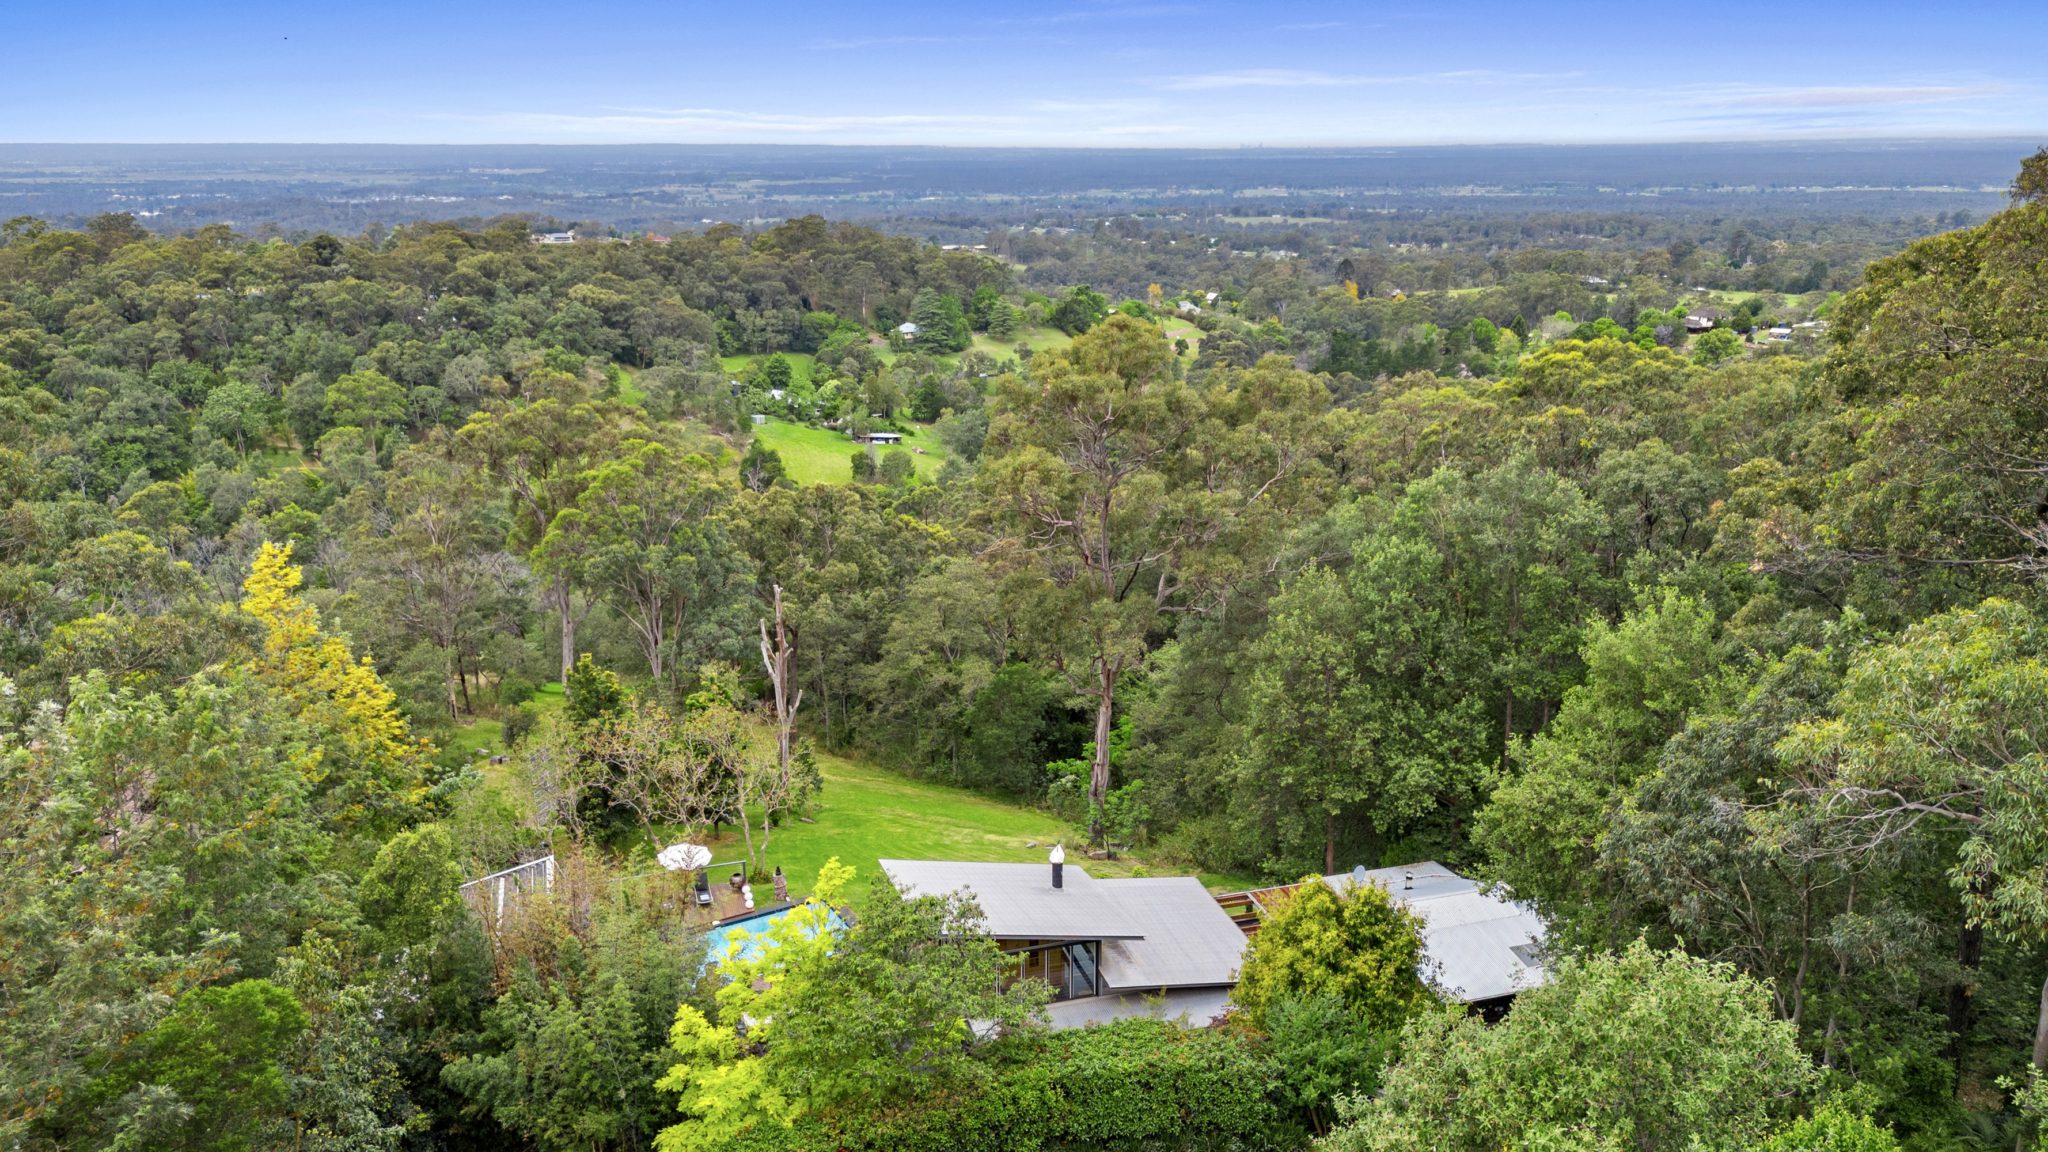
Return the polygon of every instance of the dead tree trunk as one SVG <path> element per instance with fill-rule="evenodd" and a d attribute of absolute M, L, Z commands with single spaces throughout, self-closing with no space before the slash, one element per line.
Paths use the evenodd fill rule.
<path fill-rule="evenodd" d="M 790 671 L 792 652 L 784 615 L 782 590 L 778 584 L 772 586 L 774 625 L 772 642 L 766 620 L 760 622 L 761 654 L 773 691 L 777 740 L 777 788 L 770 790 L 773 795 L 785 797 L 790 793 L 792 775 L 792 739 L 794 718 L 801 704 L 803 692 L 799 688 L 792 697 L 790 690 Z M 764 846 L 769 834 L 769 824 L 773 815 L 769 806 L 764 805 Z"/>

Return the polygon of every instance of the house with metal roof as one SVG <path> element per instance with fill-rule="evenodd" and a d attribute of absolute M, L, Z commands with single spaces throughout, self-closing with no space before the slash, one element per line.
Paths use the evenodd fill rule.
<path fill-rule="evenodd" d="M 1545 925 L 1530 906 L 1483 890 L 1477 881 L 1460 876 L 1436 861 L 1378 869 L 1357 868 L 1321 879 L 1340 894 L 1353 885 L 1375 884 L 1419 919 L 1424 955 L 1424 978 L 1450 1000 L 1463 1003 L 1491 1017 L 1504 1011 L 1517 993 L 1544 983 Z M 1299 885 L 1287 885 L 1218 897 L 1247 935 L 1256 933 L 1259 920 L 1274 903 Z"/>
<path fill-rule="evenodd" d="M 1049 865 L 884 859 L 879 864 L 895 886 L 907 895 L 961 892 L 973 895 L 983 914 L 985 928 L 1011 959 L 1013 977 L 1042 979 L 1055 990 L 1050 1012 L 1054 1025 L 1072 1027 L 1130 1016 L 1155 1015 L 1204 1023 L 1224 1013 L 1245 950 L 1245 935 L 1196 877 L 1095 878 L 1078 866 L 1069 868 L 1058 849 Z"/>

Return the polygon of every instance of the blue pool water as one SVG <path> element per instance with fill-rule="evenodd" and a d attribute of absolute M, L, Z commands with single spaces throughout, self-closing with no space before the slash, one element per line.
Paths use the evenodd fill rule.
<path fill-rule="evenodd" d="M 706 965 L 714 963 L 728 956 L 728 949 L 735 941 L 739 942 L 739 958 L 751 960 L 759 956 L 761 948 L 765 946 L 765 933 L 773 924 L 797 910 L 798 906 L 792 906 L 712 928 L 706 935 Z M 847 927 L 837 912 L 831 912 L 826 925 L 836 934 Z"/>

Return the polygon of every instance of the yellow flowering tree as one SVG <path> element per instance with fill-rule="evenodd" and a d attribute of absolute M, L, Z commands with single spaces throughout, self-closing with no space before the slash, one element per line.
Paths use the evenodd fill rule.
<path fill-rule="evenodd" d="M 680 1094 L 679 1109 L 688 1119 L 661 1132 L 655 1141 L 658 1152 L 691 1152 L 715 1147 L 761 1122 L 788 1125 L 802 1112 L 802 1103 L 783 1092 L 765 1057 L 778 1014 L 786 1009 L 807 976 L 827 960 L 835 941 L 835 906 L 855 872 L 833 856 L 823 866 L 810 898 L 757 932 L 737 932 L 729 935 L 723 954 L 712 957 L 725 981 L 716 994 L 718 1023 L 687 1003 L 679 1007 L 669 1040 L 679 1060 L 656 1086 Z"/>
<path fill-rule="evenodd" d="M 344 827 L 381 825 L 424 800 L 426 790 L 422 774 L 432 750 L 430 743 L 412 737 L 391 690 L 383 682 L 368 659 L 355 656 L 344 638 L 321 630 L 318 609 L 298 594 L 303 571 L 291 562 L 291 546 L 265 542 L 260 549 L 245 585 L 241 608 L 263 625 L 263 650 L 252 664 L 260 679 L 285 698 L 322 741 L 311 781 L 327 819 Z"/>
<path fill-rule="evenodd" d="M 678 1093 L 685 1121 L 659 1134 L 657 1152 L 710 1152 L 745 1130 L 790 1126 L 803 1117 L 839 1124 L 925 1098 L 965 1091 L 992 1075 L 986 1056 L 991 1036 L 1040 1020 L 1051 989 L 1035 978 L 1005 984 L 1009 966 L 970 895 L 899 893 L 883 875 L 874 877 L 853 926 L 837 924 L 832 908 L 853 873 L 834 859 L 822 868 L 815 896 L 761 933 L 730 943 L 716 959 L 726 981 L 716 994 L 715 1021 L 686 1005 L 679 1010 L 670 1043 L 680 1060 L 657 1086 Z"/>

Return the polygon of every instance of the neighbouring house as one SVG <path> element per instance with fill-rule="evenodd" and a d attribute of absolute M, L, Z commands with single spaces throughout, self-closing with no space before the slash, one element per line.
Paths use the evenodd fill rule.
<path fill-rule="evenodd" d="M 1778 325 L 1768 329 L 1767 334 L 1772 341 L 1788 341 L 1792 338 L 1793 330 L 1790 325 Z"/>
<path fill-rule="evenodd" d="M 906 895 L 963 892 L 973 895 L 985 918 L 985 928 L 1012 960 L 1012 979 L 1039 978 L 1055 989 L 1050 1019 L 1056 1027 L 1075 1027 L 1132 1016 L 1185 1017 L 1199 1025 L 1222 1015 L 1237 976 L 1247 938 L 1215 899 L 1195 877 L 1095 878 L 1078 866 L 885 859 L 878 862 L 893 884 Z"/>
<path fill-rule="evenodd" d="M 1683 322 L 1688 333 L 1696 334 L 1711 330 L 1719 322 L 1727 318 L 1727 314 L 1717 307 L 1705 306 L 1688 312 Z"/>
<path fill-rule="evenodd" d="M 1347 885 L 1377 885 L 1420 919 L 1427 979 L 1446 996 L 1493 1019 L 1504 1013 L 1518 992 L 1545 983 L 1544 954 L 1546 929 L 1532 907 L 1482 890 L 1480 885 L 1431 860 L 1403 866 L 1375 869 L 1355 868 L 1352 872 L 1323 877 L 1322 881 L 1341 893 Z M 1246 935 L 1254 935 L 1267 906 L 1298 885 L 1285 885 L 1217 897 Z"/>
<path fill-rule="evenodd" d="M 882 431 L 868 433 L 866 440 L 869 444 L 884 445 L 901 445 L 903 438 L 902 434 L 894 432 Z"/>
<path fill-rule="evenodd" d="M 553 232 L 536 234 L 531 238 L 535 244 L 551 245 L 572 244 L 576 242 L 576 235 L 573 229 L 565 232 Z"/>
<path fill-rule="evenodd" d="M 897 330 L 905 340 L 914 340 L 919 332 L 919 326 L 913 322 L 906 321 L 898 326 Z"/>
<path fill-rule="evenodd" d="M 1184 315 L 1196 315 L 1201 313 L 1202 308 L 1191 301 L 1183 299 L 1175 302 L 1176 311 Z"/>

